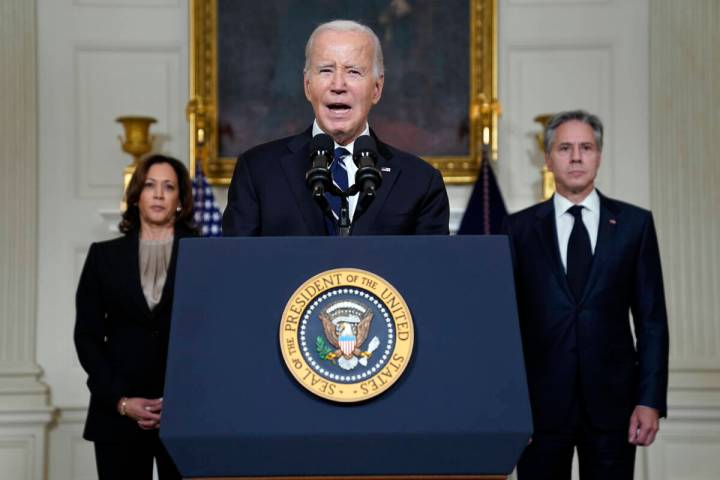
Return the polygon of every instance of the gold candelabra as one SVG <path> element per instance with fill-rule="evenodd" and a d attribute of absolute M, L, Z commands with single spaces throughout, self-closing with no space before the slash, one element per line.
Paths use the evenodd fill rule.
<path fill-rule="evenodd" d="M 498 119 L 502 112 L 502 108 L 500 102 L 496 99 L 489 100 L 484 93 L 480 93 L 477 98 L 477 102 L 471 106 L 471 114 L 473 118 L 478 120 L 480 139 L 484 146 L 490 146 L 491 158 L 497 161 L 497 130 L 491 127 L 497 125 Z"/>
<path fill-rule="evenodd" d="M 541 190 L 542 199 L 545 200 L 551 197 L 555 191 L 555 183 L 553 174 L 549 170 L 546 164 L 544 162 L 541 171 L 541 184 L 542 192 Z M 544 143 L 544 133 L 549 121 L 555 114 L 542 114 L 535 117 L 534 121 L 541 124 L 543 128 L 541 132 L 536 133 L 536 139 L 539 150 L 544 157 L 545 150 Z"/>
<path fill-rule="evenodd" d="M 207 104 L 202 96 L 196 96 L 189 101 L 186 110 L 186 115 L 190 125 L 190 175 L 194 179 L 197 163 L 203 168 L 207 174 L 207 160 L 209 157 L 209 148 L 208 141 L 210 124 L 209 119 L 210 112 Z"/>
<path fill-rule="evenodd" d="M 150 125 L 157 122 L 155 118 L 144 116 L 121 116 L 116 119 L 117 122 L 122 124 L 125 132 L 125 138 L 118 136 L 123 151 L 129 154 L 133 157 L 133 162 L 125 167 L 123 174 L 123 193 L 126 190 L 130 180 L 142 156 L 146 154 L 152 150 L 152 143 L 155 137 L 149 134 Z M 126 205 L 123 200 L 121 204 L 121 210 L 125 210 Z"/>

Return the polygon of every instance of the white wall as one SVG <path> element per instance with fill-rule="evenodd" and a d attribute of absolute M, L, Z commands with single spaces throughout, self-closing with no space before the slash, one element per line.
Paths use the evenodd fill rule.
<path fill-rule="evenodd" d="M 38 0 L 39 182 L 39 254 L 37 316 L 37 358 L 45 373 L 43 379 L 50 387 L 52 404 L 59 409 L 59 417 L 49 436 L 49 479 L 95 478 L 91 444 L 80 439 L 88 396 L 84 375 L 73 348 L 74 298 L 77 282 L 90 242 L 107 239 L 112 235 L 100 211 L 118 211 L 123 169 L 132 159 L 121 151 L 118 136 L 123 129 L 114 119 L 122 115 L 139 114 L 153 116 L 159 121 L 151 127 L 159 150 L 181 158 L 187 158 L 187 131 L 184 110 L 188 97 L 188 8 L 186 0 Z"/>
<path fill-rule="evenodd" d="M 717 196 L 706 198 L 718 183 L 717 157 L 709 146 L 718 130 L 718 64 L 718 1 L 673 2 L 669 0 L 500 0 L 499 94 L 504 110 L 500 126 L 500 151 L 497 173 L 508 207 L 514 211 L 534 203 L 539 195 L 539 159 L 533 137 L 540 127 L 532 121 L 536 114 L 583 106 L 601 115 L 607 126 L 607 140 L 599 184 L 604 193 L 655 209 L 665 268 L 673 337 L 670 415 L 655 446 L 639 453 L 637 479 L 718 478 L 720 451 L 720 388 L 719 331 L 717 317 L 718 223 L 696 215 L 690 226 L 698 233 L 691 237 L 675 228 L 685 212 L 705 203 L 718 207 Z M 94 479 L 91 446 L 79 438 L 88 396 L 72 344 L 75 287 L 89 242 L 110 237 L 108 225 L 99 212 L 118 208 L 122 168 L 131 160 L 119 149 L 117 115 L 142 113 L 160 120 L 153 128 L 164 152 L 187 159 L 184 110 L 188 88 L 188 0 L 37 0 L 38 187 L 38 248 L 36 326 L 29 334 L 36 339 L 36 361 L 46 371 L 42 379 L 49 386 L 51 405 L 60 409 L 58 418 L 49 434 L 48 479 Z M 705 162 L 690 169 L 673 168 L 675 151 L 697 137 L 673 135 L 678 113 L 683 124 L 702 123 L 701 147 L 687 150 L 684 160 Z M 26 451 L 1 440 L 13 432 L 0 415 L 0 456 L 21 473 Z M 471 187 L 450 187 L 451 204 L 457 220 Z M 677 92 L 686 91 L 689 80 L 695 93 L 711 103 L 688 104 L 678 101 Z M 704 63 L 710 56 L 713 62 L 715 83 L 693 84 L 709 70 Z M 689 29 L 697 35 L 677 44 L 671 40 Z M 688 284 L 703 292 L 688 298 Z M 704 45 L 707 50 L 701 58 L 695 53 Z M 41 478 L 23 472 L 17 478 Z M 693 253 L 683 248 L 692 243 Z"/>
<path fill-rule="evenodd" d="M 651 102 L 651 131 L 650 198 L 657 225 L 663 265 L 670 324 L 671 365 L 668 421 L 663 424 L 663 433 L 648 454 L 647 479 L 720 479 L 720 313 L 720 215 L 720 166 L 717 146 L 720 129 L 720 34 L 717 27 L 720 21 L 720 3 L 716 0 L 696 0 L 689 2 L 652 0 L 650 13 L 651 73 L 649 89 Z"/>

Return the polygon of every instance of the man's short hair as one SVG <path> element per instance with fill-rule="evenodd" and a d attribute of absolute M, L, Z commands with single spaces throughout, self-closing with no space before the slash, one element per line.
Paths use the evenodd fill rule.
<path fill-rule="evenodd" d="M 310 57 L 313 44 L 317 35 L 325 31 L 346 32 L 354 32 L 367 34 L 371 38 L 374 47 L 373 64 L 373 73 L 376 79 L 384 75 L 384 64 L 382 48 L 378 37 L 370 27 L 354 21 L 346 20 L 334 20 L 319 25 L 311 34 L 306 44 L 305 53 L 305 62 L 304 71 L 306 74 L 310 66 Z"/>
<path fill-rule="evenodd" d="M 544 133 L 544 149 L 546 154 L 550 154 L 555 137 L 557 128 L 564 123 L 571 121 L 579 121 L 588 125 L 593 129 L 596 145 L 601 153 L 603 146 L 603 132 L 604 128 L 602 122 L 599 117 L 584 110 L 577 110 L 565 111 L 558 113 L 551 118 L 546 127 Z"/>

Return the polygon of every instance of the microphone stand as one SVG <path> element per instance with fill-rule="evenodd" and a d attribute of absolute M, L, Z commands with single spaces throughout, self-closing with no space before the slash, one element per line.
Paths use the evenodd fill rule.
<path fill-rule="evenodd" d="M 358 193 L 359 189 L 357 184 L 352 185 L 345 191 L 342 190 L 333 183 L 330 193 L 333 195 L 340 197 L 340 210 L 336 225 L 338 229 L 338 235 L 344 237 L 349 236 L 352 228 L 352 223 L 349 212 L 349 197 Z M 356 212 L 356 219 L 357 217 L 357 210 Z"/>
<path fill-rule="evenodd" d="M 349 204 L 347 192 L 343 192 L 344 194 L 340 197 L 341 202 L 340 213 L 337 224 L 339 235 L 343 237 L 349 236 L 351 228 L 351 223 L 349 212 Z"/>
<path fill-rule="evenodd" d="M 356 182 L 345 191 L 342 190 L 332 182 L 323 189 L 313 193 L 313 197 L 316 202 L 325 215 L 335 223 L 339 236 L 349 236 L 352 230 L 353 221 L 351 221 L 349 211 L 349 197 L 354 195 L 360 193 L 355 212 L 355 220 L 364 212 L 375 197 L 375 192 L 361 191 L 359 186 Z M 334 196 L 339 197 L 341 202 L 339 215 L 336 219 L 333 211 L 327 199 L 324 195 L 324 191 Z"/>

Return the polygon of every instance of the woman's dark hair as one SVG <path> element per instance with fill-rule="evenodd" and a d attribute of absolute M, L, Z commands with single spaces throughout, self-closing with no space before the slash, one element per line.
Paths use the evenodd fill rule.
<path fill-rule="evenodd" d="M 175 225 L 181 225 L 190 230 L 196 231 L 193 215 L 192 185 L 188 171 L 182 162 L 174 158 L 161 155 L 153 155 L 142 160 L 137 166 L 129 182 L 125 195 L 126 209 L 118 226 L 119 230 L 125 234 L 140 229 L 140 223 L 138 201 L 143 190 L 147 175 L 151 167 L 156 164 L 165 163 L 169 164 L 174 170 L 178 180 L 179 205 L 181 210 L 175 217 Z"/>

